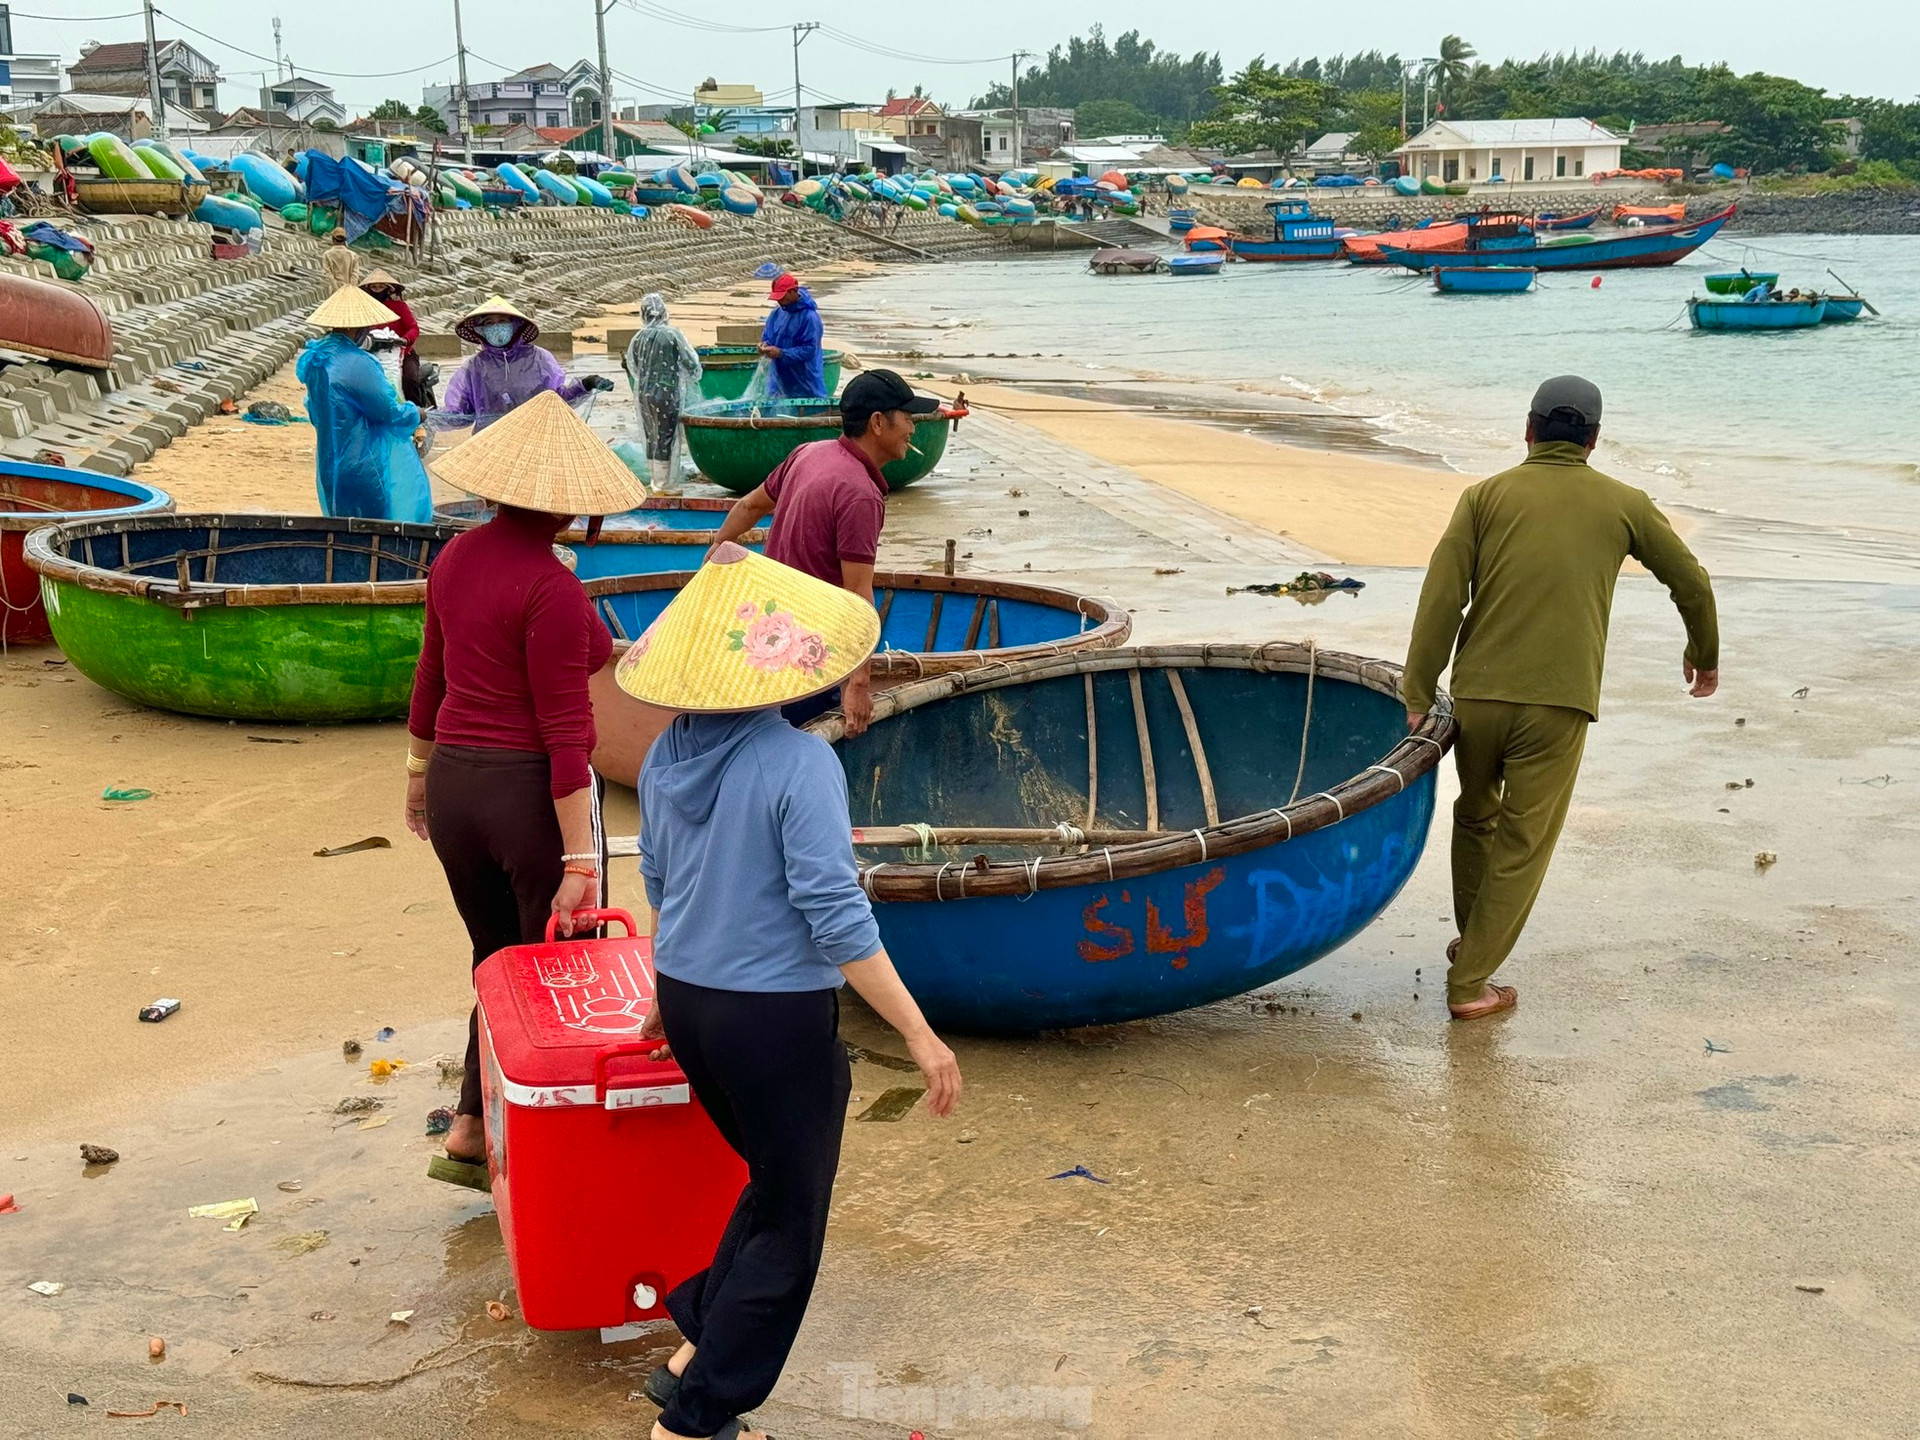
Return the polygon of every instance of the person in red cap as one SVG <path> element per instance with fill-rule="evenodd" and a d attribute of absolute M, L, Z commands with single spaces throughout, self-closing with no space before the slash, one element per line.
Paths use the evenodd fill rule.
<path fill-rule="evenodd" d="M 766 319 L 759 350 L 771 363 L 772 381 L 768 392 L 775 398 L 826 398 L 822 345 L 822 323 L 814 300 L 792 273 L 783 273 L 773 280 L 769 297 L 777 303 Z"/>

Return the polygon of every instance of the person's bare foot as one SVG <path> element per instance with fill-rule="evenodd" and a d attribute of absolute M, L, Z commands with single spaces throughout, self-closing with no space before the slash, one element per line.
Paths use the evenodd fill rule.
<path fill-rule="evenodd" d="M 667 1368 L 677 1377 L 682 1377 L 696 1352 L 696 1347 L 690 1342 L 684 1342 L 667 1362 Z"/>
<path fill-rule="evenodd" d="M 1449 1011 L 1454 1020 L 1473 1020 L 1515 1008 L 1517 1004 L 1517 988 L 1489 983 L 1477 999 L 1460 1004 L 1449 1003 Z"/>
<path fill-rule="evenodd" d="M 484 1159 L 485 1142 L 483 1123 L 479 1116 L 456 1116 L 444 1142 L 446 1154 L 452 1159 L 467 1163 L 481 1163 Z"/>
<path fill-rule="evenodd" d="M 728 1435 L 728 1440 L 774 1440 L 768 1433 L 757 1429 L 753 1430 L 740 1429 L 736 1427 L 731 1433 L 723 1429 L 722 1434 Z M 708 1437 L 685 1437 L 668 1430 L 657 1421 L 651 1433 L 653 1440 L 708 1440 Z"/>

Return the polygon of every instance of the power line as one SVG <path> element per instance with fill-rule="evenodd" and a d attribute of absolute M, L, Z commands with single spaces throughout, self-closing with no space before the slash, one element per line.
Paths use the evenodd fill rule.
<path fill-rule="evenodd" d="M 878 44 L 830 25 L 823 25 L 821 30 L 830 37 L 852 47 L 881 57 L 916 63 L 964 66 L 997 64 L 1010 58 L 1004 55 L 974 58 L 956 58 L 921 55 Z"/>
<path fill-rule="evenodd" d="M 13 18 L 42 21 L 84 23 L 131 18 L 141 18 L 145 11 L 127 12 L 107 15 L 89 16 L 61 16 L 38 14 L 14 10 L 10 12 Z"/>
<path fill-rule="evenodd" d="M 457 57 L 451 54 L 436 61 L 402 70 L 387 72 L 337 72 L 309 66 L 302 68 L 312 75 L 338 79 L 383 79 L 404 77 L 439 68 Z M 153 14 L 162 16 L 174 24 L 226 49 L 273 64 L 274 58 L 235 44 L 198 28 L 174 15 L 155 7 Z"/>
<path fill-rule="evenodd" d="M 785 31 L 789 29 L 788 25 L 742 26 L 686 15 L 652 3 L 648 0 L 623 0 L 628 7 L 651 17 L 688 28 L 714 33 L 746 34 Z"/>

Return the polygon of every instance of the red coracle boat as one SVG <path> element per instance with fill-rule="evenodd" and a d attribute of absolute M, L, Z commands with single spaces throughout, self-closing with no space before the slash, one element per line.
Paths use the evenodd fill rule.
<path fill-rule="evenodd" d="M 16 462 L 0 462 L 0 642 L 10 645 L 44 643 L 53 637 L 43 605 L 38 576 L 25 564 L 22 551 L 26 535 L 34 530 L 80 518 L 100 519 L 173 510 L 172 498 L 156 488 L 90 471 Z"/>
<path fill-rule="evenodd" d="M 75 286 L 0 273 L 0 348 L 6 348 L 93 369 L 109 369 L 114 359 L 113 332 L 106 313 L 88 296 Z"/>

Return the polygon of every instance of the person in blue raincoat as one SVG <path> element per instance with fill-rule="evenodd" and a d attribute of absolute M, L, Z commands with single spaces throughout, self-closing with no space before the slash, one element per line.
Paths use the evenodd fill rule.
<path fill-rule="evenodd" d="M 317 437 L 316 477 L 321 513 L 331 517 L 357 517 L 425 524 L 431 521 L 432 503 L 428 478 L 413 439 L 422 421 L 417 407 L 400 399 L 378 361 L 362 345 L 369 330 L 396 322 L 395 314 L 356 286 L 343 286 L 310 315 L 308 322 L 328 332 L 306 346 L 296 365 L 296 376 L 307 388 L 307 412 Z"/>
<path fill-rule="evenodd" d="M 814 300 L 791 273 L 784 273 L 773 279 L 770 298 L 777 303 L 765 322 L 759 350 L 771 363 L 770 396 L 777 398 L 826 398 L 822 343 L 822 323 Z"/>

